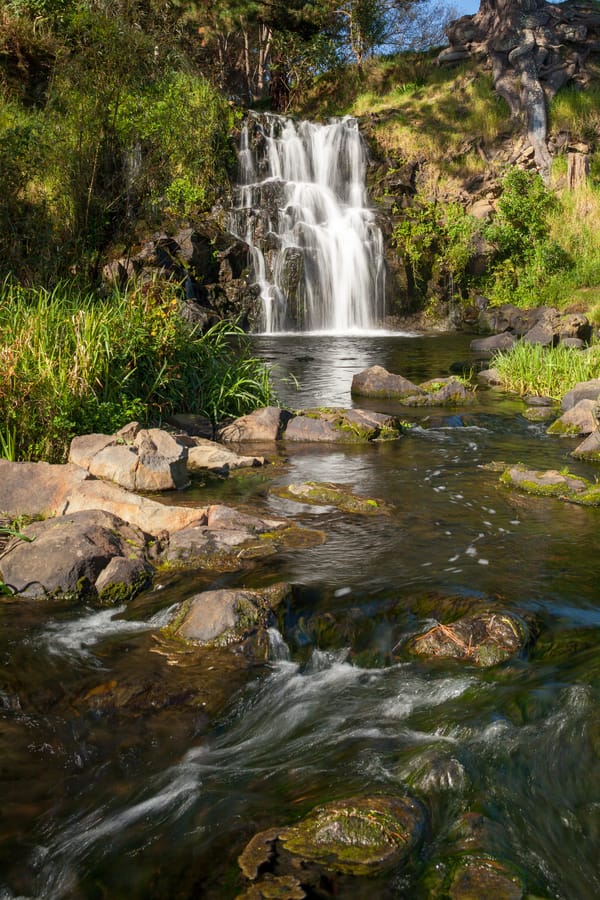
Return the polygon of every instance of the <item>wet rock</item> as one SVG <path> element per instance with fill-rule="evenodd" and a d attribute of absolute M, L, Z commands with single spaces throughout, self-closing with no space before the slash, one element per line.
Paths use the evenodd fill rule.
<path fill-rule="evenodd" d="M 243 641 L 258 629 L 265 630 L 270 623 L 275 608 L 290 594 L 291 588 L 287 583 L 281 583 L 262 590 L 225 590 L 205 591 L 190 598 L 181 605 L 172 623 L 165 631 L 169 636 L 197 643 L 223 647 Z"/>
<path fill-rule="evenodd" d="M 275 407 L 265 407 L 237 419 L 233 422 L 219 430 L 218 436 L 221 441 L 234 443 L 253 442 L 273 442 L 279 439 L 286 424 L 292 416 L 291 412 Z"/>
<path fill-rule="evenodd" d="M 588 437 L 571 452 L 571 456 L 591 462 L 600 462 L 600 431 L 596 430 L 591 433 Z"/>
<path fill-rule="evenodd" d="M 21 530 L 31 542 L 15 538 L 8 545 L 0 562 L 3 581 L 18 595 L 34 599 L 65 596 L 75 598 L 89 596 L 106 600 L 121 600 L 132 596 L 140 590 L 147 581 L 151 569 L 145 558 L 145 539 L 141 531 L 109 513 L 96 510 L 76 513 L 33 523 Z"/>
<path fill-rule="evenodd" d="M 300 503 L 323 506 L 333 506 L 344 512 L 367 515 L 389 512 L 389 508 L 383 501 L 364 497 L 355 494 L 345 485 L 329 483 L 306 482 L 304 483 L 294 483 L 272 488 L 270 492 L 277 496 Z"/>
<path fill-rule="evenodd" d="M 474 398 L 473 392 L 469 390 L 460 382 L 454 379 L 448 379 L 444 382 L 432 382 L 427 385 L 420 386 L 425 389 L 426 393 L 406 398 L 404 404 L 411 407 L 432 406 L 454 406 L 472 402 Z M 439 388 L 435 389 L 438 384 Z"/>
<path fill-rule="evenodd" d="M 523 415 L 528 421 L 535 422 L 545 422 L 555 417 L 555 413 L 551 407 L 541 407 L 529 407 L 524 411 Z"/>
<path fill-rule="evenodd" d="M 300 883 L 297 878 L 291 875 L 283 876 L 278 876 L 267 873 L 258 884 L 251 885 L 247 890 L 237 896 L 236 900 L 301 900 L 307 896 Z"/>
<path fill-rule="evenodd" d="M 324 442 L 351 443 L 381 439 L 393 439 L 399 436 L 396 418 L 389 415 L 357 409 L 329 408 L 314 408 L 304 410 L 294 417 L 288 424 L 284 434 L 284 440 L 298 442 Z"/>
<path fill-rule="evenodd" d="M 410 639 L 406 646 L 410 653 L 423 657 L 460 659 L 482 667 L 495 666 L 521 651 L 529 640 L 526 625 L 514 615 L 503 612 L 480 612 L 465 617 L 447 625 L 439 623 L 425 633 Z"/>
<path fill-rule="evenodd" d="M 163 562 L 169 565 L 183 565 L 192 564 L 210 569 L 230 571 L 244 567 L 247 561 L 269 556 L 285 548 L 299 548 L 319 545 L 326 540 L 325 533 L 289 524 L 283 520 L 263 519 L 243 514 L 237 510 L 221 506 L 214 506 L 209 509 L 204 523 L 180 530 L 170 535 L 168 546 L 162 556 Z"/>
<path fill-rule="evenodd" d="M 343 800 L 327 804 L 315 809 L 296 825 L 280 829 L 271 829 L 254 837 L 239 858 L 242 870 L 251 878 L 267 865 L 282 875 L 286 867 L 292 870 L 303 886 L 311 881 L 311 865 L 319 871 L 359 876 L 376 874 L 404 862 L 417 847 L 422 837 L 425 825 L 425 814 L 419 803 L 410 796 L 398 797 L 372 797 Z"/>
<path fill-rule="evenodd" d="M 425 795 L 437 794 L 449 792 L 460 794 L 464 794 L 470 784 L 470 780 L 463 764 L 448 751 L 440 750 L 437 746 L 419 754 L 412 762 L 408 772 L 404 775 L 413 790 Z"/>
<path fill-rule="evenodd" d="M 505 332 L 485 338 L 479 338 L 470 342 L 470 351 L 477 354 L 480 353 L 490 354 L 499 351 L 510 349 L 516 342 L 514 335 L 508 332 Z"/>
<path fill-rule="evenodd" d="M 214 441 L 197 437 L 189 439 L 193 442 L 188 449 L 187 467 L 189 472 L 194 473 L 208 470 L 222 474 L 227 474 L 230 470 L 234 470 L 239 468 L 256 467 L 264 465 L 264 456 L 242 456 Z"/>
<path fill-rule="evenodd" d="M 425 391 L 402 376 L 388 372 L 385 368 L 375 365 L 353 376 L 351 391 L 353 395 L 361 396 L 400 399 L 425 393 Z"/>
<path fill-rule="evenodd" d="M 547 433 L 569 436 L 581 434 L 585 435 L 589 434 L 598 429 L 598 415 L 599 405 L 596 400 L 586 399 L 582 399 L 577 403 L 565 412 L 548 428 Z"/>
<path fill-rule="evenodd" d="M 561 409 L 565 412 L 569 410 L 582 400 L 587 399 L 598 401 L 600 398 L 600 379 L 593 379 L 586 382 L 581 382 L 565 394 L 562 400 Z"/>
<path fill-rule="evenodd" d="M 500 483 L 509 488 L 515 488 L 524 493 L 545 497 L 549 497 L 586 506 L 600 506 L 600 486 L 585 479 L 574 475 L 553 470 L 542 471 L 530 470 L 524 466 L 516 465 L 505 469 L 500 478 Z"/>
<path fill-rule="evenodd" d="M 492 367 L 493 368 L 486 369 L 478 373 L 476 377 L 479 385 L 490 387 L 498 387 L 503 385 L 503 382 L 499 374 L 497 369 Z"/>
<path fill-rule="evenodd" d="M 429 888 L 428 896 L 440 900 L 447 897 L 451 900 L 480 900 L 485 897 L 495 900 L 522 900 L 526 895 L 526 888 L 520 876 L 506 863 L 488 856 L 471 855 L 446 859 L 438 863 L 426 879 Z"/>

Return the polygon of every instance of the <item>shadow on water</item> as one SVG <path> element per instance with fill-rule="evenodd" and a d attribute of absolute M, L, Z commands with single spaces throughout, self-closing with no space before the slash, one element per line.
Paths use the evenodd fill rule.
<path fill-rule="evenodd" d="M 489 392 L 459 411 L 433 410 L 406 415 L 417 425 L 398 441 L 364 446 L 284 448 L 273 470 L 227 479 L 208 478 L 191 490 L 188 502 L 235 501 L 327 531 L 330 540 L 322 546 L 286 553 L 247 572 L 213 577 L 205 572 L 164 574 L 126 610 L 7 601 L 1 608 L 0 748 L 3 797 L 0 839 L 0 897 L 236 897 L 244 888 L 235 859 L 255 831 L 294 822 L 319 802 L 360 794 L 413 791 L 426 807 L 430 828 L 414 866 L 362 884 L 343 878 L 335 885 L 336 897 L 431 897 L 423 873 L 459 851 L 499 856 L 521 873 L 532 895 L 570 899 L 600 896 L 597 846 L 600 835 L 600 685 L 598 511 L 506 493 L 486 464 L 497 458 L 557 469 L 568 463 L 572 440 L 553 438 L 521 416 L 522 403 Z M 182 672 L 153 651 L 155 634 L 178 600 L 211 585 L 260 584 L 275 577 L 292 581 L 295 594 L 280 615 L 272 662 L 257 668 L 246 683 L 224 685 L 231 697 L 213 722 L 189 690 L 205 683 L 209 673 L 189 667 Z M 468 357 L 466 337 L 329 338 L 255 337 L 255 349 L 277 365 L 281 397 L 286 406 L 349 405 L 351 375 L 374 362 L 417 381 L 446 375 L 451 362 Z M 518 657 L 493 669 L 403 658 L 403 641 L 440 619 L 483 604 L 510 609 L 528 622 L 532 635 L 530 646 Z M 305 480 L 343 482 L 364 495 L 385 499 L 392 508 L 388 515 L 354 518 L 327 507 L 310 507 L 271 496 L 268 484 Z M 120 696 L 120 703 L 102 704 L 103 695 Z"/>

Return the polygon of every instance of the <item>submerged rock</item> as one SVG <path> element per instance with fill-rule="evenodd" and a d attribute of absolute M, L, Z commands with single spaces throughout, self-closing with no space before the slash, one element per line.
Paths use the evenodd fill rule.
<path fill-rule="evenodd" d="M 482 612 L 466 616 L 448 625 L 438 623 L 426 632 L 410 639 L 406 645 L 409 652 L 420 657 L 451 658 L 469 662 L 482 667 L 494 666 L 522 651 L 528 640 L 528 632 L 525 623 L 512 614 L 504 612 Z"/>
<path fill-rule="evenodd" d="M 510 866 L 499 860 L 486 856 L 463 856 L 448 860 L 438 864 L 426 878 L 429 890 L 427 897 L 434 898 L 456 900 L 481 900 L 481 898 L 493 898 L 493 900 L 522 900 L 526 895 L 526 888 L 521 879 Z"/>
<path fill-rule="evenodd" d="M 366 515 L 389 512 L 389 508 L 383 501 L 364 497 L 355 494 L 345 485 L 329 483 L 306 482 L 304 483 L 293 483 L 286 485 L 272 488 L 271 492 L 277 496 L 300 503 L 305 503 L 313 505 L 333 506 L 344 512 Z"/>
<path fill-rule="evenodd" d="M 329 803 L 315 809 L 294 826 L 262 832 L 251 840 L 239 858 L 239 865 L 246 877 L 254 881 L 266 867 L 280 874 L 286 874 L 286 868 L 294 873 L 300 885 L 312 884 L 320 871 L 357 876 L 373 875 L 404 862 L 417 847 L 422 837 L 425 825 L 425 814 L 420 804 L 410 796 L 356 798 Z M 263 879 L 257 882 L 257 887 L 262 887 Z"/>

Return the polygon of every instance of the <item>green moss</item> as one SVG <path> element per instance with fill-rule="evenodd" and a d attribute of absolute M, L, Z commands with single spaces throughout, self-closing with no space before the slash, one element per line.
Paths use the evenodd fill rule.
<path fill-rule="evenodd" d="M 558 419 L 548 427 L 547 434 L 557 434 L 563 436 L 576 436 L 582 433 L 580 429 L 577 425 L 566 423 L 560 419 Z"/>

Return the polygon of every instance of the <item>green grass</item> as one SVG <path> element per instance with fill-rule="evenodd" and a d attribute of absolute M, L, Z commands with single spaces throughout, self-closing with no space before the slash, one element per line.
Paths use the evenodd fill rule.
<path fill-rule="evenodd" d="M 251 355 L 240 328 L 229 322 L 220 322 L 204 334 L 193 330 L 180 317 L 175 289 L 168 286 L 145 285 L 101 299 L 92 294 L 81 295 L 73 284 L 61 284 L 51 292 L 5 283 L 0 290 L 0 366 L 3 376 L 0 386 L 0 452 L 10 459 L 63 461 L 74 434 L 114 431 L 134 418 L 145 423 L 157 422 L 174 412 L 192 412 L 205 415 L 215 422 L 274 402 L 268 367 Z"/>
<path fill-rule="evenodd" d="M 559 400 L 577 383 L 600 377 L 600 345 L 595 345 L 586 351 L 560 346 L 550 348 L 524 343 L 517 343 L 510 349 L 495 355 L 493 365 L 498 371 L 506 389 L 522 395 L 533 395 L 546 396 Z"/>

